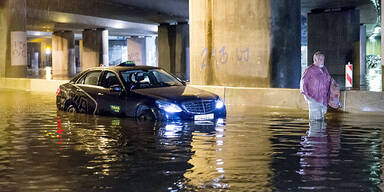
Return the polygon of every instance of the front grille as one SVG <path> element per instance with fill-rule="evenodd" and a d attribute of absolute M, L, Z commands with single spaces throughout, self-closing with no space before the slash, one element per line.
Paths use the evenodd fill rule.
<path fill-rule="evenodd" d="M 195 101 L 190 101 L 182 103 L 183 108 L 188 112 L 194 114 L 204 114 L 213 112 L 215 110 L 216 104 L 215 100 L 193 100 Z"/>

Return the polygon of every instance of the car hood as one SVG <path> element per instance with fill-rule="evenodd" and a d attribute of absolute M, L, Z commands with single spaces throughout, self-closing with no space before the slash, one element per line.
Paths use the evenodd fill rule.
<path fill-rule="evenodd" d="M 156 98 L 156 99 L 160 99 L 174 101 L 178 102 L 187 100 L 198 99 L 216 99 L 217 95 L 214 94 L 207 91 L 201 90 L 196 88 L 184 86 L 169 86 L 171 87 L 150 88 L 133 90 L 133 92 L 143 95 Z"/>

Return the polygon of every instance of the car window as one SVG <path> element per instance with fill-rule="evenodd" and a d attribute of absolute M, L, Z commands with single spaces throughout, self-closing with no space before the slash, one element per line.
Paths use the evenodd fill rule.
<path fill-rule="evenodd" d="M 91 71 L 93 72 L 89 72 L 78 80 L 76 83 L 77 84 L 95 85 L 98 85 L 99 78 L 101 73 L 101 71 Z"/>
<path fill-rule="evenodd" d="M 160 70 L 156 71 L 154 71 L 152 72 L 155 77 L 156 77 L 159 82 L 171 83 L 172 85 L 175 81 L 175 78 L 172 76 L 166 73 L 164 72 L 166 71 Z"/>
<path fill-rule="evenodd" d="M 160 69 L 151 69 L 147 70 L 134 70 L 122 71 L 120 72 L 124 82 L 125 83 L 130 86 L 132 85 L 136 88 L 145 88 L 156 87 L 177 86 L 183 86 L 183 84 L 178 80 L 174 77 L 166 72 Z"/>
<path fill-rule="evenodd" d="M 86 75 L 84 75 L 76 81 L 76 84 L 84 84 L 84 82 Z"/>
<path fill-rule="evenodd" d="M 113 85 L 119 85 L 121 86 L 120 82 L 116 74 L 112 72 L 108 71 L 108 73 L 107 71 L 103 77 L 102 82 L 102 86 L 106 88 L 110 88 Z"/>

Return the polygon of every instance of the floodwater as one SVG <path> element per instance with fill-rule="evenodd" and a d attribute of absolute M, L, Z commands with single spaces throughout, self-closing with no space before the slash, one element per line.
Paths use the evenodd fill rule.
<path fill-rule="evenodd" d="M 146 191 L 383 191 L 382 165 L 384 117 L 377 115 L 329 114 L 327 121 L 308 122 L 306 112 L 269 111 L 257 109 L 242 114 L 230 114 L 225 125 L 193 122 L 173 123 L 140 123 L 128 118 L 107 117 L 68 113 L 57 111 L 55 105 L 55 95 L 38 93 L 6 90 L 2 89 L 0 93 L 0 191 Z"/>

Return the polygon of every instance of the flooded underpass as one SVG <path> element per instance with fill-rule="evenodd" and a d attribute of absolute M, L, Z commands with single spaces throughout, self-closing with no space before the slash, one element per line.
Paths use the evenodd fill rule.
<path fill-rule="evenodd" d="M 229 114 L 224 123 L 213 124 L 208 122 L 144 123 L 127 118 L 97 116 L 56 111 L 55 95 L 1 89 L 0 94 L 0 191 L 379 191 L 383 191 L 382 156 L 384 117 L 379 115 L 330 113 L 325 121 L 308 122 L 306 112 L 291 112 L 275 110 L 253 110 L 246 113 Z"/>

